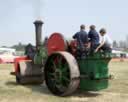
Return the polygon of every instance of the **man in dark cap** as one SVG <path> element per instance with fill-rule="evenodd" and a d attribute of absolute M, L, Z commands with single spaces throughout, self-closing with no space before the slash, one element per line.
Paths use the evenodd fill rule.
<path fill-rule="evenodd" d="M 89 30 L 88 36 L 91 46 L 91 51 L 94 51 L 97 47 L 99 44 L 99 35 L 97 31 L 96 32 L 96 28 L 95 25 L 91 25 L 90 28 L 90 32 Z"/>
<path fill-rule="evenodd" d="M 25 47 L 25 55 L 29 58 L 33 60 L 35 55 L 35 51 L 36 51 L 34 46 L 30 43 Z"/>
<path fill-rule="evenodd" d="M 81 25 L 80 27 L 80 31 L 76 33 L 73 37 L 73 38 L 77 40 L 78 44 L 78 51 L 80 56 L 83 57 L 84 56 L 85 58 L 85 54 L 86 46 L 88 43 L 88 36 L 86 31 L 85 30 L 85 25 Z"/>

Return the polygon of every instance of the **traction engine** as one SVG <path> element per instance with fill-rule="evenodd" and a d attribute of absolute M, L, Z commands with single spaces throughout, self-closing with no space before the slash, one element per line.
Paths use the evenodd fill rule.
<path fill-rule="evenodd" d="M 34 22 L 36 29 L 36 48 L 35 50 L 32 58 L 24 57 L 16 58 L 15 61 L 15 68 L 16 80 L 18 83 L 25 84 L 32 83 L 32 82 L 41 84 L 45 79 L 46 85 L 51 92 L 56 95 L 61 96 L 66 96 L 71 94 L 79 88 L 80 90 L 89 91 L 96 91 L 107 88 L 108 86 L 108 81 L 110 77 L 109 73 L 108 64 L 112 57 L 110 53 L 99 52 L 90 54 L 87 55 L 86 58 L 79 58 L 77 55 L 77 50 L 78 46 L 79 46 L 75 40 L 71 41 L 66 41 L 61 33 L 54 33 L 48 38 L 47 47 L 48 48 L 44 49 L 41 44 L 41 29 L 43 22 L 41 21 L 36 21 Z M 45 54 L 45 50 L 47 51 Z"/>

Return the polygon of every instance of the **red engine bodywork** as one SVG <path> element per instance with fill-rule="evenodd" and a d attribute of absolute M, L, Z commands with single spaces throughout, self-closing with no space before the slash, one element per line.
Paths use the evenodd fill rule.
<path fill-rule="evenodd" d="M 78 45 L 76 40 L 72 40 L 71 42 L 66 41 L 61 33 L 53 33 L 48 40 L 47 48 L 48 54 L 49 55 L 57 51 L 68 51 L 74 55 L 75 55 L 77 46 Z"/>
<path fill-rule="evenodd" d="M 25 61 L 30 60 L 27 56 L 23 56 L 21 57 L 15 58 L 14 61 L 15 72 L 16 74 L 19 70 L 19 62 L 21 61 Z"/>
<path fill-rule="evenodd" d="M 52 54 L 53 52 L 60 51 L 65 51 L 67 48 L 67 43 L 62 35 L 63 34 L 57 33 L 53 33 L 48 40 L 47 47 L 48 55 Z"/>

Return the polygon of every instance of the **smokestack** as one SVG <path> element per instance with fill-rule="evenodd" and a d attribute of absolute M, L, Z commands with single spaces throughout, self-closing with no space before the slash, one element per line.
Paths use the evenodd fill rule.
<path fill-rule="evenodd" d="M 41 47 L 42 41 L 42 29 L 43 21 L 39 20 L 37 20 L 33 23 L 35 24 L 35 28 L 36 38 L 36 47 L 37 49 L 40 45 Z"/>

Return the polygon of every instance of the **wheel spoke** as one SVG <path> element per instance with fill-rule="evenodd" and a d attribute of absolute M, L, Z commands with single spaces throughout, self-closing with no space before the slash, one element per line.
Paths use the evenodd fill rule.
<path fill-rule="evenodd" d="M 61 81 L 57 81 L 55 82 L 56 84 L 56 88 L 57 88 L 61 91 L 63 92 L 66 88 L 67 89 L 66 85 L 65 87 L 65 82 L 63 85 L 62 79 Z"/>
<path fill-rule="evenodd" d="M 61 68 L 62 72 L 63 73 L 67 73 L 68 69 L 67 65 L 65 63 L 62 69 Z"/>
<path fill-rule="evenodd" d="M 54 61 L 52 61 L 52 64 L 55 70 L 57 67 Z"/>
<path fill-rule="evenodd" d="M 70 82 L 70 79 L 64 76 L 63 75 L 62 79 L 67 82 Z"/>
<path fill-rule="evenodd" d="M 57 56 L 56 60 L 57 58 L 57 66 L 60 70 L 62 67 L 62 57 L 61 56 Z"/>

